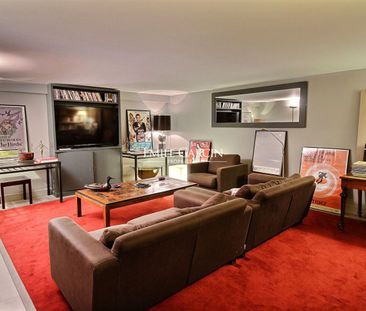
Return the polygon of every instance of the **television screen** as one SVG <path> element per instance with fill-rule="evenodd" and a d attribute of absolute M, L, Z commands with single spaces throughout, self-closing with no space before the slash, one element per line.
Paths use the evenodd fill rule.
<path fill-rule="evenodd" d="M 118 108 L 114 106 L 108 107 L 93 107 L 57 105 L 55 108 L 56 132 L 57 148 L 78 148 L 89 147 L 112 146 L 119 145 Z"/>
<path fill-rule="evenodd" d="M 234 123 L 241 122 L 240 113 L 240 111 L 217 111 L 217 122 L 222 123 Z"/>

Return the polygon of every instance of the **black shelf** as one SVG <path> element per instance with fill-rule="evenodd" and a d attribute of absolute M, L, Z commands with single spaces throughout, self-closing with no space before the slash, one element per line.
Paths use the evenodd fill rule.
<path fill-rule="evenodd" d="M 92 101 L 74 100 L 64 100 L 54 99 L 54 103 L 57 104 L 72 104 L 70 105 L 77 104 L 83 104 L 100 105 L 104 105 L 108 106 L 108 105 L 112 106 L 114 105 L 118 105 L 118 103 L 116 102 L 112 102 L 96 101 Z"/>
<path fill-rule="evenodd" d="M 111 102 L 99 101 L 83 100 L 65 99 L 56 99 L 52 100 L 56 103 L 57 102 L 63 103 L 61 102 L 70 103 L 82 103 L 99 104 L 117 105 L 119 104 L 116 102 Z"/>

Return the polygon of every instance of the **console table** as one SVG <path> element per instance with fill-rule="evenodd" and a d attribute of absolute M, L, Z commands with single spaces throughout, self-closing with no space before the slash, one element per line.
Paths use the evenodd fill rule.
<path fill-rule="evenodd" d="M 341 181 L 341 185 L 342 191 L 340 195 L 341 197 L 341 212 L 339 224 L 339 228 L 340 230 L 344 230 L 344 220 L 346 204 L 346 200 L 348 195 L 347 192 L 348 189 L 353 189 L 358 191 L 358 216 L 362 218 L 362 191 L 366 191 L 366 178 L 362 177 L 358 177 L 351 175 L 343 175 L 345 176 L 340 176 Z"/>
<path fill-rule="evenodd" d="M 134 160 L 134 173 L 135 181 L 137 181 L 138 177 L 138 160 L 152 158 L 165 158 L 165 175 L 168 175 L 168 158 L 171 157 L 178 156 L 182 157 L 182 162 L 185 163 L 185 160 L 186 152 L 183 148 L 182 150 L 149 150 L 138 152 L 122 152 L 122 158 L 129 158 Z"/>
<path fill-rule="evenodd" d="M 59 182 L 59 190 L 60 194 L 59 197 L 61 204 L 63 201 L 62 185 L 61 166 L 61 161 L 57 161 L 40 163 L 34 163 L 33 161 L 27 162 L 19 162 L 16 160 L 0 160 L 0 175 L 5 174 L 17 173 L 31 171 L 46 170 L 47 186 L 47 194 L 49 195 L 51 194 L 50 183 L 50 170 L 53 169 L 57 170 Z"/>

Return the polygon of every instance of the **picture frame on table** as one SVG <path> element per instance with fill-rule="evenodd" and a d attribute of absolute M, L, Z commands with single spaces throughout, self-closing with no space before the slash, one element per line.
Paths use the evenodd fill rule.
<path fill-rule="evenodd" d="M 25 152 L 29 152 L 28 130 L 27 123 L 26 109 L 25 105 L 6 105 L 0 104 L 0 158 L 17 158 L 19 151 Z"/>
<path fill-rule="evenodd" d="M 206 162 L 209 160 L 211 153 L 212 142 L 211 141 L 203 140 L 190 140 L 189 142 L 188 159 L 188 163 Z"/>
<path fill-rule="evenodd" d="M 133 110 L 127 109 L 126 112 L 127 132 L 128 146 L 128 150 L 134 152 L 138 151 L 151 150 L 153 147 L 152 124 L 151 121 L 151 110 Z"/>
<path fill-rule="evenodd" d="M 341 200 L 340 194 L 342 193 L 340 176 L 347 174 L 348 168 L 350 149 L 317 147 L 303 147 L 301 156 L 300 171 L 300 176 L 314 176 L 315 178 L 316 187 L 312 201 L 312 208 L 318 210 L 340 214 Z"/>

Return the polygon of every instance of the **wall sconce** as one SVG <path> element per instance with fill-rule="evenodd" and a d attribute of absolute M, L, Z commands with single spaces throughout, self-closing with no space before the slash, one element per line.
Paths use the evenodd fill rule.
<path fill-rule="evenodd" d="M 159 143 L 159 150 L 163 150 L 166 149 L 166 136 L 165 131 L 170 131 L 171 129 L 171 116 L 169 115 L 155 115 L 153 118 L 153 126 L 154 130 L 162 132 L 158 137 Z"/>
<path fill-rule="evenodd" d="M 299 108 L 300 102 L 300 98 L 298 97 L 294 97 L 289 100 L 290 102 L 289 107 L 291 110 L 291 122 L 294 122 L 294 109 Z"/>

